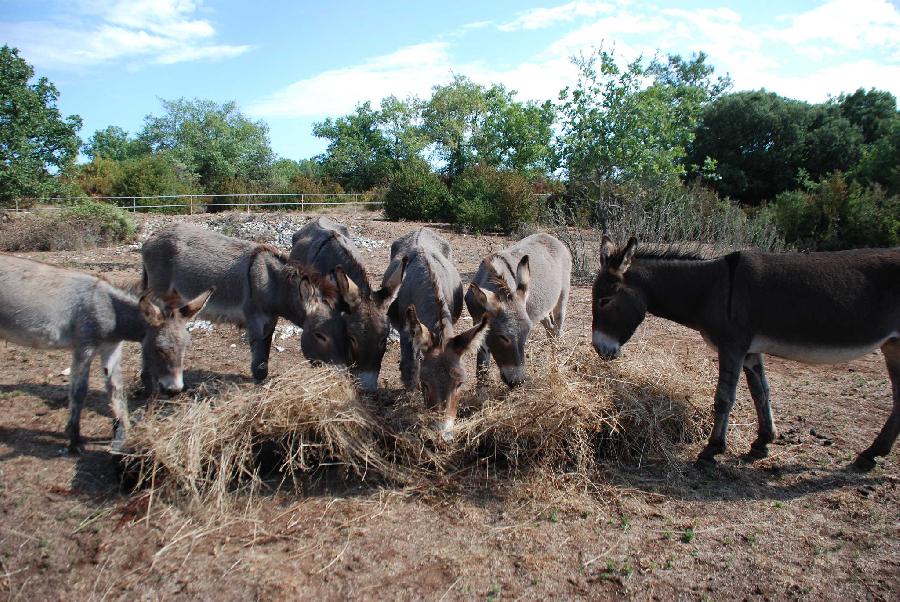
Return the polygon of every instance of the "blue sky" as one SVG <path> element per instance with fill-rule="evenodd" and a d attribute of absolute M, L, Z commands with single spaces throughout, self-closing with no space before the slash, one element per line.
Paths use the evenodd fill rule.
<path fill-rule="evenodd" d="M 350 112 L 359 101 L 377 101 L 389 94 L 428 97 L 431 87 L 461 73 L 483 84 L 502 83 L 519 92 L 519 99 L 555 99 L 560 89 L 575 79 L 569 57 L 603 44 L 626 60 L 641 54 L 706 52 L 719 74 L 730 73 L 736 90 L 765 88 L 787 96 L 815 102 L 861 87 L 886 89 L 900 97 L 900 6 L 890 0 L 688 1 L 653 2 L 637 0 L 415 1 L 137 0 L 0 0 L 0 42 L 18 47 L 24 58 L 59 87 L 61 111 L 83 116 L 82 139 L 111 124 L 135 133 L 142 126 L 144 115 L 161 112 L 158 98 L 206 98 L 221 102 L 234 99 L 247 115 L 268 122 L 273 149 L 281 156 L 300 160 L 323 151 L 325 144 L 311 135 L 312 122 Z"/>

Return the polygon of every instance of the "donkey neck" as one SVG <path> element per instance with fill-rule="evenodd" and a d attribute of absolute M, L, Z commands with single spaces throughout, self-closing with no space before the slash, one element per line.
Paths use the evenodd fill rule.
<path fill-rule="evenodd" d="M 697 323 L 703 304 L 708 301 L 711 290 L 722 277 L 726 269 L 723 258 L 711 259 L 656 256 L 637 256 L 626 274 L 625 283 L 640 291 L 647 305 L 647 311 L 656 316 L 673 321 L 689 327 L 698 327 Z"/>
<path fill-rule="evenodd" d="M 139 300 L 130 294 L 114 287 L 108 286 L 108 292 L 114 314 L 115 323 L 109 337 L 117 340 L 138 341 L 143 341 L 146 331 L 146 326 L 140 315 Z"/>

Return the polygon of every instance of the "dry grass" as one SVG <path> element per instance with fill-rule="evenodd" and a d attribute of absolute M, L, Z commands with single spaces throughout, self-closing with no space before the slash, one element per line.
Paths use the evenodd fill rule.
<path fill-rule="evenodd" d="M 194 399 L 170 405 L 143 420 L 132 431 L 129 442 L 141 485 L 222 505 L 233 490 L 256 491 L 265 484 L 261 454 L 276 458 L 282 485 L 303 488 L 296 476 L 319 467 L 340 465 L 359 479 L 405 486 L 438 487 L 472 473 L 501 475 L 537 468 L 559 469 L 588 474 L 600 459 L 629 463 L 653 461 L 674 465 L 678 445 L 700 439 L 707 431 L 710 393 L 706 385 L 711 379 L 693 374 L 661 351 L 636 345 L 624 360 L 608 363 L 600 362 L 588 345 L 543 341 L 531 345 L 530 383 L 512 392 L 497 384 L 468 394 L 451 443 L 440 441 L 432 429 L 433 417 L 422 410 L 419 394 L 382 392 L 377 399 L 358 397 L 347 372 L 301 364 L 260 387 L 247 384 L 208 385 L 195 393 Z"/>

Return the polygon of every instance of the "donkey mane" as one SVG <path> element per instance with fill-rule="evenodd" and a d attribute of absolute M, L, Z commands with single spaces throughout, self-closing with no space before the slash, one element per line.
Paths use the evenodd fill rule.
<path fill-rule="evenodd" d="M 310 283 L 320 291 L 326 301 L 333 302 L 338 300 L 338 290 L 336 284 L 311 267 L 305 265 L 299 261 L 285 258 L 285 263 L 281 270 L 281 274 L 284 279 L 289 282 L 297 281 L 304 277 L 308 279 Z"/>
<path fill-rule="evenodd" d="M 660 245 L 641 246 L 639 242 L 635 255 L 635 259 L 644 259 L 664 261 L 699 261 L 717 258 L 721 255 L 713 252 L 704 252 L 699 245 L 693 244 L 675 243 Z M 619 257 L 624 250 L 624 246 L 616 251 L 615 256 Z"/>
<path fill-rule="evenodd" d="M 434 334 L 437 345 L 442 348 L 453 335 L 453 324 L 450 312 L 445 301 L 441 295 L 439 285 L 432 269 L 429 261 L 425 261 L 426 272 L 427 271 L 432 292 L 438 304 L 441 315 L 438 322 L 438 331 Z"/>
<path fill-rule="evenodd" d="M 497 288 L 498 293 L 508 298 L 513 297 L 513 292 L 510 288 L 505 278 L 499 273 L 494 265 L 494 260 L 498 259 L 505 264 L 515 278 L 515 271 L 503 257 L 496 253 L 494 253 L 485 259 L 489 273 L 488 281 Z"/>

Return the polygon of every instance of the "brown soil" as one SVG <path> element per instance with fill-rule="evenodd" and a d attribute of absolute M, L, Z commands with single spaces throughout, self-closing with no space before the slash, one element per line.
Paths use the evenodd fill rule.
<path fill-rule="evenodd" d="M 691 465 L 702 443 L 683 447 L 677 466 L 604 464 L 597 474 L 523 473 L 469 479 L 445 492 L 375 487 L 324 469 L 306 479 L 304 497 L 282 491 L 251 498 L 237 496 L 230 512 L 213 516 L 203 507 L 119 493 L 114 459 L 108 453 L 111 414 L 96 365 L 81 425 L 88 447 L 80 457 L 63 455 L 69 352 L 25 349 L 0 341 L 0 590 L 11 599 L 55 599 L 70 595 L 93 598 L 314 599 L 605 598 L 623 595 L 636 598 L 845 599 L 895 599 L 900 588 L 900 471 L 896 449 L 872 472 L 864 476 L 844 469 L 875 436 L 890 410 L 890 387 L 879 351 L 845 366 L 808 366 L 772 358 L 767 361 L 779 438 L 769 458 L 749 465 L 738 459 L 755 436 L 755 416 L 745 384 L 740 386 L 729 439 L 730 449 L 716 469 L 699 471 Z M 249 351 L 235 328 L 217 325 L 212 331 L 195 331 L 188 387 L 213 378 L 249 380 Z M 626 349 L 649 344 L 669 351 L 686 365 L 703 364 L 714 377 L 714 358 L 696 332 L 650 317 Z M 120 247 L 80 252 L 23 254 L 58 264 L 105 273 L 113 280 L 138 277 L 140 256 L 133 247 Z M 367 252 L 374 274 L 386 268 L 390 242 L 415 225 L 384 222 L 372 214 L 338 216 L 363 236 L 388 243 Z M 500 237 L 476 237 L 447 230 L 463 280 L 471 276 L 482 256 L 509 243 Z M 566 337 L 575 345 L 587 345 L 590 331 L 590 287 L 585 282 L 572 288 Z M 275 343 L 285 350 L 272 352 L 271 371 L 283 370 L 300 358 L 296 338 Z M 380 385 L 399 388 L 397 345 L 391 346 Z M 137 383 L 138 346 L 128 344 L 125 356 L 126 378 Z"/>

